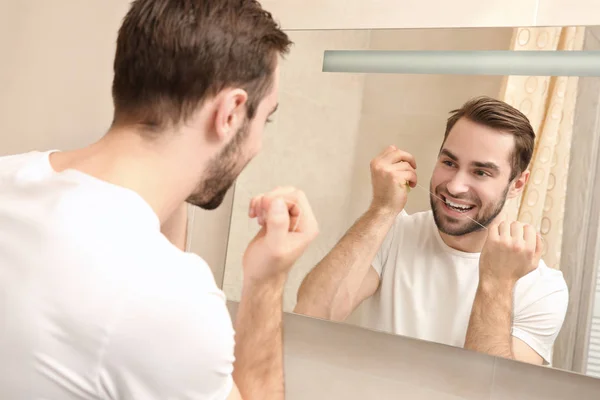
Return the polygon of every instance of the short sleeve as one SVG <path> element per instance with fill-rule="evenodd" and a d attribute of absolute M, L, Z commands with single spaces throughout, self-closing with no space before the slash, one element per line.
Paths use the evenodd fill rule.
<path fill-rule="evenodd" d="M 394 223 L 384 239 L 382 245 L 377 252 L 372 262 L 372 266 L 376 271 L 381 278 L 382 275 L 389 258 L 390 251 L 398 240 L 400 226 L 402 219 L 408 215 L 404 209 L 396 218 Z"/>
<path fill-rule="evenodd" d="M 225 400 L 233 388 L 232 376 L 234 359 L 234 332 L 224 294 L 216 286 L 207 265 L 196 265 L 189 268 L 176 266 L 171 272 L 171 281 L 163 280 L 161 288 L 142 290 L 127 297 L 118 319 L 109 334 L 100 365 L 99 389 L 107 398 L 123 400 L 206 400 Z M 151 289 L 157 285 L 150 284 Z"/>
<path fill-rule="evenodd" d="M 540 355 L 544 360 L 544 364 L 548 365 L 552 363 L 552 358 L 554 343 L 562 327 L 567 310 L 569 298 L 568 290 L 565 282 L 564 286 L 554 287 L 540 298 L 516 310 L 514 317 L 512 331 L 512 335 L 525 343 Z"/>

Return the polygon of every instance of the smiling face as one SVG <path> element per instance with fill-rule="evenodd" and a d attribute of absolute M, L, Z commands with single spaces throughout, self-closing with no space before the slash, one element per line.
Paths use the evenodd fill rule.
<path fill-rule="evenodd" d="M 460 236 L 481 230 L 481 225 L 486 226 L 494 220 L 502 210 L 507 198 L 516 196 L 523 187 L 528 177 L 528 170 L 521 174 L 511 181 L 511 158 L 515 149 L 515 140 L 514 136 L 472 121 L 466 118 L 461 118 L 453 126 L 440 151 L 430 184 L 430 190 L 435 196 L 431 195 L 430 200 L 435 222 L 440 231 L 451 236 Z"/>

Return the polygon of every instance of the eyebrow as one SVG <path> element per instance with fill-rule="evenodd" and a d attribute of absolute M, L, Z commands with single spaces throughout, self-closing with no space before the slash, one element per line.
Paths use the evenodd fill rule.
<path fill-rule="evenodd" d="M 492 170 L 498 172 L 499 172 L 500 169 L 498 165 L 492 162 L 483 162 L 475 161 L 471 163 L 471 165 L 478 168 L 482 168 Z M 446 149 L 442 149 L 440 153 L 441 155 L 445 155 L 446 156 L 454 161 L 458 161 L 458 157 L 448 150 Z"/>
<path fill-rule="evenodd" d="M 273 115 L 277 110 L 279 105 L 279 103 L 277 103 L 274 108 L 273 108 L 269 114 L 269 115 Z"/>

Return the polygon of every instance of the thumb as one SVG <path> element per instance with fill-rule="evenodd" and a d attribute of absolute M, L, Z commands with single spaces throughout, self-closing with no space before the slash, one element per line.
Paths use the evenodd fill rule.
<path fill-rule="evenodd" d="M 277 247 L 282 245 L 288 234 L 289 230 L 290 218 L 287 206 L 285 202 L 282 198 L 276 198 L 271 203 L 267 211 L 266 222 L 266 234 L 267 240 L 271 246 Z"/>

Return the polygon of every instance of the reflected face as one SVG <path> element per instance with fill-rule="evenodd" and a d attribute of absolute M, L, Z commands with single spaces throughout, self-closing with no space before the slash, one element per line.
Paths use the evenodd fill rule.
<path fill-rule="evenodd" d="M 480 225 L 486 226 L 492 222 L 502 210 L 512 184 L 510 180 L 511 171 L 510 158 L 516 144 L 513 136 L 462 118 L 455 124 L 442 147 L 431 178 L 430 191 L 436 195 L 429 195 L 435 222 L 440 231 L 451 236 L 462 236 L 482 229 Z"/>
<path fill-rule="evenodd" d="M 222 151 L 209 162 L 202 180 L 198 185 L 197 189 L 186 201 L 191 204 L 210 211 L 220 206 L 229 190 L 239 175 L 250 161 L 254 158 L 261 148 L 263 132 L 269 117 L 276 111 L 278 98 L 279 72 L 277 67 L 274 73 L 274 81 L 270 91 L 260 103 L 252 120 L 245 119 L 245 121 Z"/>

